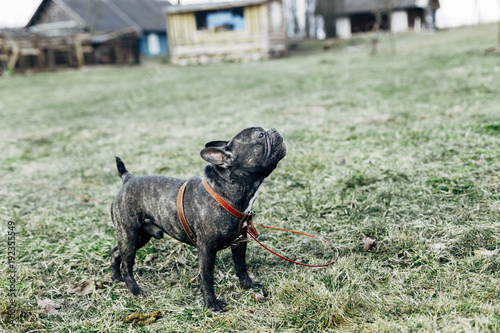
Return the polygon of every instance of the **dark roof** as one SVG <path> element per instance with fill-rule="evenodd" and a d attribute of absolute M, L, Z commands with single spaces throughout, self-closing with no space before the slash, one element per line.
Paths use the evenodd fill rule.
<path fill-rule="evenodd" d="M 419 1 L 417 0 L 398 0 L 394 1 L 374 0 L 343 0 L 337 1 L 336 14 L 338 15 L 347 14 L 351 14 L 374 11 L 378 9 L 384 9 L 385 3 L 392 3 L 393 9 L 398 9 L 416 7 L 421 7 L 417 5 Z"/>
<path fill-rule="evenodd" d="M 330 0 L 326 0 L 322 1 L 318 1 L 315 10 L 315 14 L 318 14 L 333 11 L 336 16 L 340 16 L 363 13 L 372 12 L 379 10 L 384 11 L 388 9 L 387 4 L 391 5 L 393 10 L 401 9 L 423 7 L 418 3 L 422 3 L 422 1 L 416 0 L 344 0 L 338 0 L 334 2 Z"/>
<path fill-rule="evenodd" d="M 176 6 L 170 6 L 164 9 L 167 13 L 181 13 L 198 11 L 213 10 L 226 9 L 238 7 L 243 7 L 265 3 L 270 1 L 268 0 L 234 0 L 236 1 L 220 2 L 200 3 L 196 4 L 192 4 Z"/>
<path fill-rule="evenodd" d="M 84 25 L 87 30 L 91 30 L 97 32 L 104 32 L 121 30 L 129 28 L 133 28 L 139 35 L 144 31 L 166 31 L 166 19 L 163 11 L 164 7 L 170 5 L 167 1 L 153 0 L 43 0 L 27 26 L 29 27 L 37 24 L 50 2 L 54 2 L 65 8 L 69 15 L 73 17 Z"/>
<path fill-rule="evenodd" d="M 161 3 L 157 1 L 145 0 L 113 0 L 114 3 L 129 17 L 144 30 L 149 31 L 165 31 L 166 27 L 166 18 L 163 10 L 169 3 L 165 1 Z"/>
<path fill-rule="evenodd" d="M 92 26 L 92 30 L 98 32 L 120 30 L 131 26 L 131 24 L 117 14 L 113 8 L 110 8 L 110 3 L 106 1 L 68 0 L 63 0 L 64 3 L 75 13 L 84 20 L 88 27 Z"/>

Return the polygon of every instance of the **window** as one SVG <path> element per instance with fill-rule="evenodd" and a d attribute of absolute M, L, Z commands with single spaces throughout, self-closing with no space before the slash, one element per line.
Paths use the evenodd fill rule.
<path fill-rule="evenodd" d="M 239 7 L 227 10 L 216 10 L 195 12 L 195 16 L 196 20 L 197 30 L 202 31 L 224 31 L 243 30 L 245 29 L 244 12 L 244 7 Z"/>

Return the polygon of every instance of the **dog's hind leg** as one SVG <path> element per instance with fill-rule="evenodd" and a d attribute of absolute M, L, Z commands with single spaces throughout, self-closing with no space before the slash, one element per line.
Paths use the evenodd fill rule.
<path fill-rule="evenodd" d="M 111 253 L 111 259 L 112 279 L 114 281 L 121 282 L 125 281 L 122 275 L 121 274 L 121 264 L 122 260 L 121 259 L 121 255 L 117 244 L 116 246 L 112 248 Z"/>
<path fill-rule="evenodd" d="M 127 230 L 120 235 L 118 235 L 118 243 L 119 253 L 122 263 L 122 269 L 121 274 L 126 284 L 128 289 L 132 294 L 136 295 L 145 294 L 138 285 L 133 275 L 133 267 L 135 263 L 135 258 L 137 250 L 146 244 L 150 240 L 151 236 L 140 229 L 136 231 Z"/>
<path fill-rule="evenodd" d="M 163 233 L 161 229 L 156 226 L 148 219 L 146 219 L 144 224 L 142 225 L 137 234 L 136 247 L 136 251 L 145 245 L 150 239 L 152 237 L 159 239 L 163 237 Z M 122 263 L 122 256 L 118 245 L 117 245 L 111 249 L 111 258 L 112 280 L 119 282 L 126 282 L 122 274 L 122 270 L 124 270 Z M 124 275 L 128 275 L 125 272 Z M 135 259 L 135 253 L 134 256 Z"/>

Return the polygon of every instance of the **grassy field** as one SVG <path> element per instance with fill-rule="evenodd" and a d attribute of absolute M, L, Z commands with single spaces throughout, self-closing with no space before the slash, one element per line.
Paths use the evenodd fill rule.
<path fill-rule="evenodd" d="M 238 332 L 500 332 L 500 55 L 480 52 L 496 44 L 497 24 L 434 33 L 404 34 L 397 37 L 397 54 L 390 54 L 387 36 L 382 37 L 380 53 L 371 58 L 369 41 L 361 38 L 326 51 L 313 51 L 317 43 L 304 46 L 294 57 L 262 62 L 185 67 L 151 64 L 143 67 L 99 68 L 0 79 L 0 293 L 0 330 L 26 332 Z M 188 178 L 202 173 L 205 163 L 198 155 L 206 141 L 228 139 L 243 128 L 254 125 L 277 128 L 283 135 L 290 151 L 264 185 L 254 208 L 258 213 L 257 223 L 304 231 L 326 238 L 338 246 L 342 255 L 335 265 L 321 269 L 302 268 L 275 258 L 256 244 L 250 244 L 247 258 L 251 276 L 265 287 L 266 302 L 256 304 L 253 291 L 242 290 L 237 283 L 229 249 L 218 253 L 215 277 L 218 297 L 228 303 L 226 313 L 215 313 L 205 309 L 195 279 L 198 271 L 196 249 L 167 238 L 151 242 L 138 252 L 136 267 L 137 283 L 152 295 L 144 299 L 131 296 L 123 283 L 105 287 L 110 280 L 109 251 L 116 242 L 108 204 L 88 202 L 46 189 L 22 184 L 35 183 L 111 202 L 121 183 L 115 168 L 114 155 L 120 156 L 135 175 L 158 174 Z M 305 262 L 318 263 L 329 261 L 335 253 L 316 240 L 265 230 L 262 239 L 271 247 Z M 17 274 L 14 324 L 7 324 L 8 297 L 7 258 L 8 221 L 15 221 Z M 121 322 L 132 313 L 149 313 L 159 310 L 164 314 L 157 322 L 143 327 Z M 69 290 L 73 285 L 89 280 L 104 283 L 92 295 L 79 296 Z M 55 314 L 46 314 L 37 306 L 37 300 L 51 299 L 63 306 Z M 364 236 L 376 239 L 376 247 L 364 252 Z M 159 255 L 151 262 L 149 254 Z"/>

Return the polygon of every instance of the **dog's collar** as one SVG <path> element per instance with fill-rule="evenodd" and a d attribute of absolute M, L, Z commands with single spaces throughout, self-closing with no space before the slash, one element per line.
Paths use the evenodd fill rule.
<path fill-rule="evenodd" d="M 245 241 L 243 235 L 244 228 L 246 227 L 248 232 L 256 238 L 258 237 L 258 233 L 253 224 L 253 218 L 255 214 L 253 211 L 243 213 L 233 207 L 223 198 L 209 185 L 207 180 L 203 177 L 202 182 L 206 190 L 212 197 L 215 200 L 227 211 L 236 218 L 240 219 L 238 225 L 238 238 L 232 243 L 237 243 L 243 241 Z M 185 217 L 183 206 L 183 198 L 187 182 L 181 186 L 178 194 L 177 203 L 177 207 L 179 218 L 184 229 L 194 246 L 197 246 L 197 239 L 194 233 L 189 226 Z"/>
<path fill-rule="evenodd" d="M 215 191 L 208 183 L 207 179 L 203 177 L 202 182 L 207 192 L 225 209 L 232 215 L 237 218 L 242 219 L 245 215 L 246 214 L 239 211 L 234 208 L 224 199 L 217 193 Z"/>

